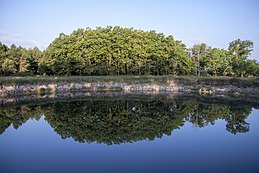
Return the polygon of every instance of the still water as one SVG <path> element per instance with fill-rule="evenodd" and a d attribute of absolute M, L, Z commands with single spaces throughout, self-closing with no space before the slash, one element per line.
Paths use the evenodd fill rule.
<path fill-rule="evenodd" d="M 245 172 L 250 173 L 259 172 L 259 110 L 257 105 L 235 102 L 218 102 L 207 100 L 200 101 L 195 98 L 170 98 L 163 96 L 152 97 L 148 96 L 138 96 L 134 97 L 122 96 L 114 97 L 91 97 L 81 100 L 55 101 L 39 103 L 30 103 L 4 106 L 0 106 L 0 173 L 6 173 L 69 172 L 142 172 Z"/>

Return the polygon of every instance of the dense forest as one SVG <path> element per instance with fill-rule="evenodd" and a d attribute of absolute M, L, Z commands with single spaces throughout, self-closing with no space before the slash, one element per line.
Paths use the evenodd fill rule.
<path fill-rule="evenodd" d="M 50 44 L 46 50 L 41 51 L 36 47 L 32 49 L 27 49 L 14 45 L 8 46 L 0 42 L 0 73 L 2 76 L 13 75 L 21 76 L 26 75 L 57 75 L 61 76 L 82 75 L 163 75 L 167 74 L 174 75 L 218 76 L 233 76 L 237 77 L 250 76 L 259 76 L 259 63 L 255 60 L 248 59 L 253 49 L 253 42 L 248 40 L 243 41 L 239 39 L 230 42 L 227 50 L 216 48 L 212 48 L 204 43 L 196 44 L 191 48 L 187 48 L 181 41 L 174 39 L 172 35 L 166 36 L 162 33 L 158 33 L 155 31 L 150 31 L 136 30 L 132 28 L 124 28 L 117 26 L 113 27 L 109 26 L 105 28 L 99 27 L 95 29 L 85 28 L 87 29 L 78 29 L 74 31 L 69 35 L 62 33 Z"/>

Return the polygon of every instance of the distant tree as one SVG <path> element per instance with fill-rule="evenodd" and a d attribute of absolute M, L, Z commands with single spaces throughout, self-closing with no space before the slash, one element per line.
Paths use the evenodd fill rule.
<path fill-rule="evenodd" d="M 2 65 L 2 68 L 4 75 L 8 75 L 12 74 L 16 72 L 15 63 L 14 61 L 7 58 L 8 59 L 5 59 Z"/>
<path fill-rule="evenodd" d="M 191 51 L 192 49 L 192 54 L 193 60 L 195 64 L 196 68 L 196 76 L 200 76 L 201 74 L 201 61 L 203 61 L 203 60 L 206 56 L 207 45 L 204 43 L 200 43 L 202 44 L 196 44 L 192 47 Z"/>
<path fill-rule="evenodd" d="M 228 49 L 232 57 L 232 64 L 234 73 L 239 76 L 243 77 L 245 72 L 246 66 L 246 62 L 249 55 L 250 55 L 253 50 L 253 42 L 249 40 L 241 41 L 240 38 L 229 43 L 229 45 Z"/>
<path fill-rule="evenodd" d="M 3 45 L 0 41 L 0 74 L 4 74 L 2 67 L 4 61 L 7 57 L 7 53 L 9 49 L 8 46 L 7 47 L 4 43 Z"/>
<path fill-rule="evenodd" d="M 212 74 L 214 76 L 218 76 L 218 74 L 224 75 L 224 73 L 225 73 L 229 63 L 228 63 L 224 50 L 223 50 L 216 48 L 212 48 L 214 49 L 210 49 L 208 54 L 206 58 L 205 57 L 206 65 L 205 67 L 207 72 Z"/>
<path fill-rule="evenodd" d="M 245 70 L 244 75 L 247 76 L 259 76 L 259 63 L 255 60 L 248 59 L 246 62 L 245 66 Z"/>
<path fill-rule="evenodd" d="M 40 59 L 42 59 L 42 52 L 36 47 L 35 47 L 32 49 L 27 50 L 26 60 L 25 61 L 26 65 L 26 69 L 27 71 L 32 73 L 34 74 L 38 73 L 38 68 Z"/>
<path fill-rule="evenodd" d="M 38 73 L 41 75 L 53 75 L 52 69 L 51 71 L 49 64 L 48 66 L 48 62 L 44 57 L 40 59 L 38 63 Z"/>

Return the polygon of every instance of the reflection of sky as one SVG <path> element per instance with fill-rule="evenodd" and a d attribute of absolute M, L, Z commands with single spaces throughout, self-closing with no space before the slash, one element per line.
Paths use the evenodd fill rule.
<path fill-rule="evenodd" d="M 107 145 L 91 143 L 92 144 L 74 142 L 72 138 L 63 140 L 53 130 L 43 117 L 39 121 L 33 120 L 29 120 L 16 130 L 10 126 L 0 137 L 0 172 L 27 172 L 55 172 L 59 171 L 64 172 L 86 171 L 91 172 L 175 172 L 255 172 L 259 170 L 258 162 L 259 158 L 259 110 L 254 110 L 247 120 L 251 124 L 249 133 L 233 135 L 225 130 L 226 123 L 221 120 L 216 121 L 215 125 L 209 125 L 203 128 L 194 127 L 192 123 L 187 123 L 178 130 L 174 130 L 171 136 L 165 136 L 161 139 L 157 139 L 153 141 L 141 141 L 134 143 L 107 146 Z"/>

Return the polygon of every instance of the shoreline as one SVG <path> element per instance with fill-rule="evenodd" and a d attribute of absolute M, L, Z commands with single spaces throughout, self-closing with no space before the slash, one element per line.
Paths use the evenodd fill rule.
<path fill-rule="evenodd" d="M 88 92 L 72 92 L 62 93 L 56 94 L 36 95 L 16 96 L 7 98 L 1 98 L 0 103 L 0 107 L 28 104 L 43 104 L 53 102 L 64 102 L 73 101 L 96 100 L 115 100 L 113 99 L 140 100 L 147 101 L 151 99 L 156 99 L 160 100 L 160 99 L 169 101 L 172 100 L 177 100 L 181 99 L 194 100 L 205 103 L 212 104 L 219 104 L 217 103 L 234 105 L 236 106 L 245 104 L 246 105 L 250 105 L 254 107 L 259 107 L 259 101 L 258 97 L 240 96 L 213 94 L 215 95 L 202 95 L 195 93 L 174 93 L 162 92 L 158 93 L 150 92 L 140 92 L 134 91 L 130 92 L 116 91 L 98 91 L 94 92 L 90 91 Z"/>
<path fill-rule="evenodd" d="M 234 99 L 245 98 L 250 98 L 253 100 L 258 100 L 259 96 L 259 84 L 257 86 L 258 78 L 252 81 L 254 85 L 248 84 L 252 80 L 242 79 L 249 81 L 242 83 L 235 78 L 236 83 L 230 82 L 234 79 L 226 79 L 218 78 L 214 79 L 208 78 L 189 78 L 185 79 L 181 78 L 169 77 L 137 77 L 134 76 L 126 77 L 123 82 L 119 77 L 87 77 L 85 78 L 71 77 L 59 79 L 60 78 L 42 78 L 38 81 L 28 80 L 33 78 L 28 77 L 20 78 L 14 78 L 18 81 L 11 81 L 9 78 L 9 82 L 3 81 L 0 80 L 0 98 L 1 100 L 0 105 L 12 103 L 34 100 L 36 101 L 50 99 L 75 98 L 81 98 L 89 96 L 102 96 L 119 95 L 117 94 L 126 95 L 148 95 L 152 96 L 161 94 L 175 96 L 181 95 L 186 96 L 194 95 L 205 98 L 208 97 L 225 99 L 230 100 L 230 98 Z M 62 81 L 65 79 L 69 79 L 70 80 Z M 22 78 L 23 82 L 19 82 Z"/>
<path fill-rule="evenodd" d="M 54 81 L 40 81 L 33 83 L 0 83 L 0 98 L 7 97 L 26 95 L 37 95 L 54 94 L 62 92 L 70 92 L 79 91 L 83 92 L 90 91 L 120 91 L 129 92 L 133 91 L 146 92 L 152 92 L 157 93 L 162 92 L 177 93 L 181 92 L 186 93 L 198 93 L 202 95 L 221 94 L 230 94 L 238 96 L 240 95 L 245 96 L 250 96 L 259 97 L 259 86 L 247 86 L 228 84 L 217 84 L 210 82 L 205 82 L 199 81 L 195 83 L 191 83 L 188 81 L 178 81 L 173 79 L 171 80 L 167 80 L 166 83 L 158 82 L 152 82 L 154 83 L 146 82 L 141 83 L 139 82 L 134 83 L 124 82 L 118 82 L 114 81 L 106 82 L 94 82 Z"/>

